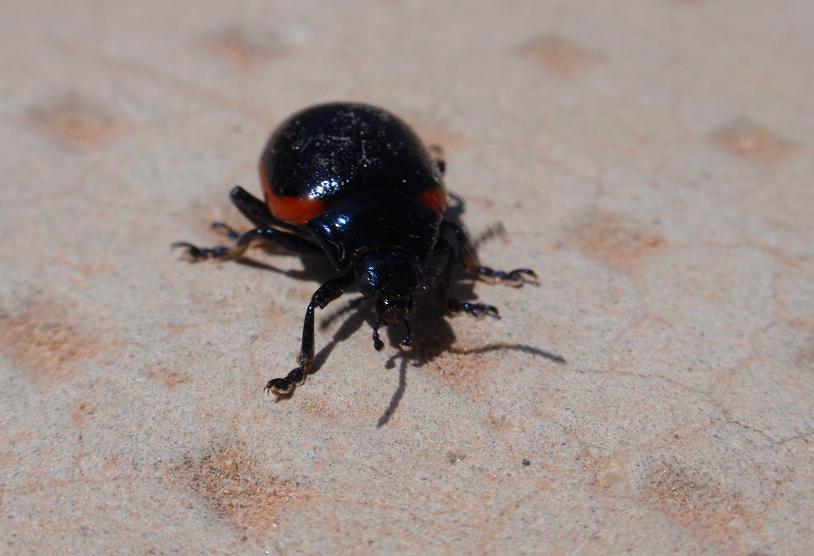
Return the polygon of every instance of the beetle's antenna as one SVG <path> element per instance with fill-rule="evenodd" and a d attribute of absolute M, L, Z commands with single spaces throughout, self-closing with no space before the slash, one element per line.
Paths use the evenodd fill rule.
<path fill-rule="evenodd" d="M 380 326 L 380 322 L 376 321 L 372 326 L 373 331 L 372 333 L 372 337 L 376 351 L 381 351 L 385 345 L 380 338 L 378 330 Z"/>
<path fill-rule="evenodd" d="M 411 326 L 409 320 L 405 317 L 403 322 L 405 329 L 406 335 L 400 340 L 400 347 L 402 351 L 410 351 L 412 348 L 413 342 Z"/>

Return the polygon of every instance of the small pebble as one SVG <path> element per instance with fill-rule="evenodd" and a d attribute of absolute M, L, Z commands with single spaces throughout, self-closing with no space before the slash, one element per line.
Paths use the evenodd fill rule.
<path fill-rule="evenodd" d="M 522 465 L 527 466 L 531 465 L 530 464 L 530 461 L 527 459 L 523 459 L 522 461 Z"/>

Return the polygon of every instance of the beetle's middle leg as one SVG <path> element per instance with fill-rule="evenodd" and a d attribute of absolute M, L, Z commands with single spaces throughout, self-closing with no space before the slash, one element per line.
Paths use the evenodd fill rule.
<path fill-rule="evenodd" d="M 441 225 L 442 230 L 449 230 L 454 237 L 458 248 L 459 259 L 467 272 L 475 275 L 478 279 L 488 283 L 500 283 L 518 288 L 527 282 L 537 283 L 537 274 L 529 268 L 520 268 L 509 271 L 497 270 L 487 266 L 481 266 L 475 248 L 465 229 L 459 224 L 444 220 Z"/>
<path fill-rule="evenodd" d="M 317 307 L 324 309 L 329 303 L 342 295 L 346 289 L 355 282 L 355 274 L 351 272 L 345 275 L 333 278 L 325 283 L 314 293 L 306 310 L 303 326 L 301 349 L 297 360 L 298 366 L 282 378 L 276 378 L 269 380 L 265 387 L 265 391 L 270 391 L 279 396 L 287 396 L 291 394 L 296 386 L 303 383 L 311 371 L 315 354 L 314 327 L 314 312 Z"/>
<path fill-rule="evenodd" d="M 445 253 L 447 258 L 437 282 L 436 287 L 437 302 L 451 312 L 456 313 L 464 312 L 477 317 L 482 317 L 487 315 L 499 318 L 499 312 L 497 308 L 489 304 L 467 302 L 449 297 L 449 291 L 453 270 L 455 265 L 458 261 L 458 251 L 442 236 L 441 236 L 436 247 L 436 253 Z"/>
<path fill-rule="evenodd" d="M 187 242 L 175 242 L 172 247 L 184 248 L 188 257 L 193 261 L 208 259 L 227 260 L 233 260 L 241 257 L 253 242 L 260 241 L 278 245 L 290 252 L 298 254 L 314 254 L 319 253 L 319 249 L 313 244 L 297 236 L 269 227 L 256 228 L 240 235 L 227 225 L 219 222 L 214 222 L 211 227 L 224 231 L 228 238 L 235 240 L 234 247 L 220 246 L 209 248 L 199 247 Z"/>

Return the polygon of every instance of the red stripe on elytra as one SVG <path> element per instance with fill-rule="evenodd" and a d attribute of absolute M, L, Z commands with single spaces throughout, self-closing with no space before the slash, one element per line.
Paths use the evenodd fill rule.
<path fill-rule="evenodd" d="M 432 187 L 434 188 L 427 189 L 421 192 L 418 197 L 418 201 L 423 205 L 429 208 L 442 212 L 446 209 L 448 201 L 447 193 L 443 187 Z"/>
<path fill-rule="evenodd" d="M 269 209 L 274 217 L 289 224 L 298 225 L 304 224 L 323 213 L 327 207 L 326 203 L 319 199 L 314 199 L 307 197 L 302 197 L 278 195 L 273 192 L 261 160 L 259 169 L 265 201 Z"/>

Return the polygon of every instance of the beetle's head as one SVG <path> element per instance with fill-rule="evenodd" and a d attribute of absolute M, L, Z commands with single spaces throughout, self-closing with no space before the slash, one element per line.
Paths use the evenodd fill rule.
<path fill-rule="evenodd" d="M 399 251 L 382 250 L 369 253 L 360 259 L 356 268 L 359 290 L 375 305 L 376 319 L 374 326 L 374 340 L 376 349 L 381 349 L 382 344 L 378 339 L 377 328 L 380 323 L 389 326 L 403 324 L 405 328 L 405 335 L 400 342 L 401 349 L 410 349 L 412 345 L 412 336 L 408 318 L 413 308 L 413 292 L 425 289 L 421 264 L 413 255 Z"/>

